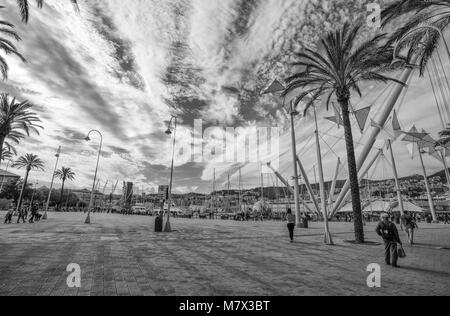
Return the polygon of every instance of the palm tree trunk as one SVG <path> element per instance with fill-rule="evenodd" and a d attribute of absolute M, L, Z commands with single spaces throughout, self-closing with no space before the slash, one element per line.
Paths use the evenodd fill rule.
<path fill-rule="evenodd" d="M 352 131 L 352 127 L 350 119 L 349 104 L 349 99 L 340 102 L 343 114 L 343 118 L 345 133 L 345 137 L 347 152 L 348 167 L 351 190 L 352 203 L 354 216 L 355 242 L 359 243 L 364 243 L 365 239 L 364 237 L 364 233 L 361 202 L 359 185 L 358 172 L 356 163 L 354 145 Z"/>
<path fill-rule="evenodd" d="M 65 180 L 63 180 L 62 183 L 61 191 L 60 196 L 58 208 L 58 210 L 61 210 L 63 197 L 64 193 L 64 190 Z"/>
<path fill-rule="evenodd" d="M 5 137 L 0 137 L 0 165 L 3 159 L 3 155 L 2 157 L 3 151 L 3 147 L 5 139 Z"/>
<path fill-rule="evenodd" d="M 29 174 L 30 170 L 28 169 L 27 169 L 23 184 L 19 198 L 17 206 L 17 212 L 19 212 L 21 208 L 23 200 L 24 192 L 27 185 Z"/>

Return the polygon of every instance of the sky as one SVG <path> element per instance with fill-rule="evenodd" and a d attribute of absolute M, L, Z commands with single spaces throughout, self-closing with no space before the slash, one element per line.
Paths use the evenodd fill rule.
<path fill-rule="evenodd" d="M 215 173 L 216 189 L 228 188 L 228 175 L 232 188 L 237 188 L 240 168 L 243 189 L 260 186 L 261 165 L 279 157 L 277 168 L 289 180 L 292 174 L 292 161 L 288 117 L 277 97 L 259 93 L 274 80 L 286 78 L 293 70 L 291 64 L 295 52 L 305 47 L 315 48 L 320 36 L 344 23 L 367 16 L 365 4 L 374 1 L 342 0 L 113 0 L 79 0 L 80 13 L 75 13 L 69 1 L 47 0 L 43 9 L 32 7 L 30 22 L 26 25 L 20 22 L 15 1 L 5 0 L 5 9 L 0 11 L 1 19 L 13 22 L 23 40 L 18 46 L 28 63 L 8 56 L 10 71 L 8 80 L 0 83 L 0 90 L 18 98 L 32 102 L 44 128 L 40 134 L 25 139 L 17 148 L 19 154 L 36 153 L 47 164 L 44 172 L 32 172 L 30 179 L 48 187 L 55 162 L 55 152 L 60 145 L 62 152 L 59 166 L 71 167 L 76 172 L 76 181 L 67 184 L 69 188 L 89 188 L 92 184 L 100 136 L 93 134 L 91 143 L 83 140 L 91 129 L 102 131 L 103 143 L 99 172 L 99 189 L 109 192 L 117 181 L 132 181 L 139 190 L 154 192 L 158 185 L 168 185 L 173 139 L 165 133 L 172 114 L 177 117 L 177 145 L 174 178 L 174 193 L 211 192 Z M 406 131 L 414 125 L 435 137 L 442 127 L 429 79 L 414 76 L 397 109 L 402 126 Z M 223 163 L 216 136 L 231 133 L 227 128 L 236 128 L 239 136 L 249 135 L 256 128 L 270 128 L 279 127 L 280 135 L 278 150 L 262 156 L 260 162 L 246 163 L 228 159 Z M 334 115 L 320 107 L 318 113 L 326 181 L 332 179 L 338 156 L 345 162 L 345 145 L 342 139 L 344 130 L 323 118 Z M 352 103 L 356 109 L 373 106 L 364 136 L 356 127 L 354 133 L 358 153 L 367 138 L 371 119 L 376 117 L 392 86 L 368 84 L 364 85 L 363 99 L 353 96 Z M 313 183 L 316 160 L 315 144 L 312 140 L 314 129 L 312 115 L 295 118 L 298 152 Z M 212 130 L 211 136 L 203 139 L 203 144 L 217 155 L 211 159 L 183 159 L 192 141 L 195 120 L 201 120 L 203 129 Z M 412 159 L 404 142 L 398 141 L 393 145 L 401 177 L 421 172 L 418 156 Z M 381 162 L 369 175 L 375 179 L 393 177 L 388 162 Z M 428 173 L 443 170 L 442 163 L 430 157 L 424 157 Z M 265 185 L 273 185 L 276 177 L 266 173 L 263 179 Z M 443 67 L 448 67 L 450 62 L 441 49 Z M 384 146 L 381 138 L 371 155 Z M 341 168 L 339 178 L 347 178 L 345 168 Z M 245 152 L 242 146 L 237 145 L 237 153 Z M 23 170 L 8 169 L 22 176 Z M 377 31 L 365 30 L 365 35 L 372 35 Z"/>

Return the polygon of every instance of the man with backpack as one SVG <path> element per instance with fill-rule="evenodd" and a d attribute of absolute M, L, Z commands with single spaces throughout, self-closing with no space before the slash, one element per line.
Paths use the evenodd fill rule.
<path fill-rule="evenodd" d="M 402 243 L 399 237 L 398 231 L 394 223 L 389 220 L 390 216 L 387 214 L 383 214 L 382 219 L 378 225 L 376 231 L 379 236 L 383 238 L 385 245 L 385 261 L 387 265 L 391 265 L 395 268 L 399 268 L 398 263 L 397 265 L 398 259 L 398 244 L 402 247 Z"/>

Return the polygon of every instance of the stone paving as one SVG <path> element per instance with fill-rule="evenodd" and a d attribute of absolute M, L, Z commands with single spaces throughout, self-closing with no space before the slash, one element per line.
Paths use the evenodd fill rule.
<path fill-rule="evenodd" d="M 331 223 L 331 228 L 336 246 L 323 246 L 322 227 L 320 223 L 312 223 L 309 230 L 297 230 L 296 243 L 289 244 L 285 224 L 281 222 L 246 222 L 172 219 L 172 225 L 175 231 L 169 234 L 158 234 L 153 232 L 153 218 L 147 217 L 93 214 L 91 225 L 84 225 L 85 214 L 60 214 L 50 213 L 48 221 L 32 224 L 0 225 L 0 295 L 74 296 L 125 295 L 237 296 L 249 295 L 450 295 L 450 226 L 422 224 L 416 238 L 418 244 L 412 248 L 405 246 L 408 257 L 400 262 L 402 269 L 395 270 L 383 265 L 383 245 L 353 245 L 345 241 L 352 239 L 352 223 Z M 365 270 L 370 263 L 379 263 L 382 268 L 382 288 L 369 289 L 365 281 L 370 274 Z M 70 273 L 65 270 L 70 263 L 77 263 L 81 268 L 81 288 L 68 288 L 66 281 Z M 374 232 L 375 224 L 369 224 L 366 228 L 368 241 L 381 242 Z M 4 219 L 4 213 L 0 213 L 0 218 Z"/>

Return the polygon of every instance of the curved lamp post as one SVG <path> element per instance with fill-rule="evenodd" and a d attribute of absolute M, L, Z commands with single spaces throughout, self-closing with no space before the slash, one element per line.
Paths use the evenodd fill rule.
<path fill-rule="evenodd" d="M 168 207 L 167 220 L 165 225 L 164 232 L 171 232 L 170 216 L 172 200 L 172 189 L 173 183 L 174 163 L 175 155 L 176 137 L 177 121 L 177 117 L 173 116 L 172 116 L 170 122 L 169 120 L 168 128 L 165 133 L 167 134 L 165 135 L 170 135 L 174 134 L 173 137 L 172 159 L 171 166 L 170 179 L 168 195 Z"/>
<path fill-rule="evenodd" d="M 88 136 L 84 139 L 88 142 L 91 141 L 90 135 L 93 133 L 97 133 L 100 137 L 100 143 L 98 152 L 97 161 L 94 177 L 93 183 L 90 200 L 87 218 L 86 219 L 85 224 L 89 224 L 91 223 L 90 218 L 90 213 L 93 207 L 96 183 L 98 170 L 102 147 L 103 141 L 103 137 L 100 131 L 96 130 L 91 130 L 88 134 Z"/>
<path fill-rule="evenodd" d="M 59 160 L 61 153 L 61 145 L 58 149 L 57 153 L 55 154 L 56 160 L 54 171 L 52 175 L 52 178 L 48 196 L 44 211 L 44 214 L 42 218 L 43 220 L 47 220 L 47 214 L 49 207 L 50 201 L 54 183 L 55 175 L 56 177 L 56 172 L 58 165 Z"/>

